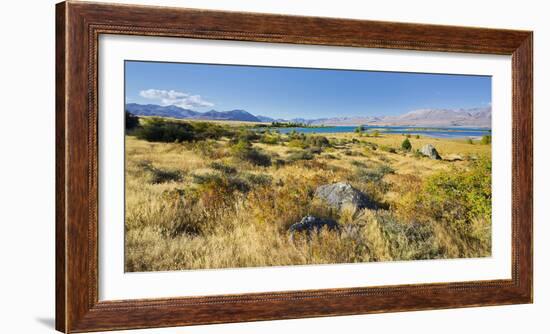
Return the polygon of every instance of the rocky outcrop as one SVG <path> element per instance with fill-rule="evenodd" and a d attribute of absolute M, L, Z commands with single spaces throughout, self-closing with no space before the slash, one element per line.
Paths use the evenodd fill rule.
<path fill-rule="evenodd" d="M 441 157 L 433 145 L 429 144 L 425 144 L 420 150 L 420 153 L 423 155 L 435 160 L 441 160 Z"/>
<path fill-rule="evenodd" d="M 347 205 L 353 206 L 357 209 L 368 208 L 376 208 L 376 204 L 364 194 L 347 183 L 343 182 L 325 185 L 323 185 L 317 188 L 314 196 L 324 201 L 330 206 L 338 210 Z"/>

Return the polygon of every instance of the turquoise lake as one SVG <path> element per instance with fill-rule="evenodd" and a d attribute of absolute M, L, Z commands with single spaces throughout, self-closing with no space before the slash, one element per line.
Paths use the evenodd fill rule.
<path fill-rule="evenodd" d="M 365 126 L 365 132 L 369 133 L 377 129 L 382 134 L 386 133 L 391 134 L 402 134 L 419 135 L 437 138 L 476 138 L 491 134 L 491 130 L 487 128 L 448 127 L 439 127 L 435 128 L 421 127 L 391 126 Z M 325 133 L 349 133 L 354 132 L 357 126 L 329 126 L 325 127 L 320 127 L 316 128 L 312 127 L 300 127 L 278 128 L 270 128 L 271 131 L 277 131 L 284 134 L 294 131 L 301 133 L 306 133 L 311 134 L 316 133 L 320 134 Z"/>

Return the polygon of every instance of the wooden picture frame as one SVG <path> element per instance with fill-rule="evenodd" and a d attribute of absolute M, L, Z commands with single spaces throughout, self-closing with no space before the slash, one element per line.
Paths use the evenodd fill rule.
<path fill-rule="evenodd" d="M 106 4 L 66 1 L 57 5 L 56 12 L 56 329 L 65 332 L 79 332 L 265 320 L 465 307 L 529 303 L 533 300 L 532 208 L 533 164 L 533 32 L 524 31 L 307 17 L 155 7 Z M 97 105 L 98 37 L 102 34 L 183 37 L 188 38 L 251 41 L 356 47 L 508 55 L 512 55 L 512 157 L 512 208 L 506 208 L 512 212 L 512 278 L 505 280 L 330 289 L 214 296 L 114 301 L 98 301 L 98 140 Z"/>

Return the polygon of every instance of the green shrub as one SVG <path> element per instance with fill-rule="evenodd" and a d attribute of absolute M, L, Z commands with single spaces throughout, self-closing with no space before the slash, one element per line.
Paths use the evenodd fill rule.
<path fill-rule="evenodd" d="M 153 170 L 153 174 L 152 183 L 158 184 L 159 183 L 169 182 L 174 181 L 181 181 L 182 177 L 182 173 L 178 170 L 174 169 L 163 169 L 157 168 Z"/>
<path fill-rule="evenodd" d="M 298 122 L 281 122 L 275 121 L 271 123 L 271 127 L 281 128 L 298 127 L 296 128 L 303 127 L 308 127 L 308 125 L 304 123 Z"/>
<path fill-rule="evenodd" d="M 449 171 L 442 171 L 417 182 L 410 180 L 399 185 L 403 187 L 397 189 L 401 196 L 392 203 L 393 212 L 403 220 L 412 224 L 426 224 L 432 227 L 435 237 L 434 244 L 438 249 L 438 257 L 448 258 L 489 256 L 491 251 L 491 158 L 484 157 L 470 163 L 468 168 L 455 168 Z"/>
<path fill-rule="evenodd" d="M 267 167 L 271 166 L 271 158 L 268 154 L 263 153 L 257 149 L 251 149 L 246 156 L 246 160 L 255 165 L 260 166 Z"/>
<path fill-rule="evenodd" d="M 260 135 L 254 131 L 247 129 L 240 129 L 235 136 L 238 142 L 239 141 L 245 141 L 250 142 L 260 140 Z"/>
<path fill-rule="evenodd" d="M 355 173 L 355 175 L 360 181 L 365 182 L 377 182 L 381 180 L 384 176 L 388 174 L 392 174 L 395 172 L 393 168 L 385 164 L 381 164 L 383 165 L 378 165 L 370 168 L 364 167 L 358 167 Z"/>
<path fill-rule="evenodd" d="M 246 173 L 242 175 L 243 179 L 247 182 L 252 186 L 260 185 L 261 186 L 267 186 L 271 184 L 272 182 L 272 178 L 270 175 L 264 174 L 260 174 Z"/>
<path fill-rule="evenodd" d="M 252 144 L 249 142 L 245 140 L 240 140 L 231 146 L 231 150 L 234 155 L 239 156 L 243 154 L 252 148 Z"/>
<path fill-rule="evenodd" d="M 292 130 L 292 131 L 288 133 L 288 136 L 289 140 L 297 139 L 303 141 L 305 140 L 305 134 L 297 132 L 296 130 Z"/>
<path fill-rule="evenodd" d="M 193 175 L 193 181 L 197 184 L 202 185 L 202 190 L 211 189 L 217 191 L 222 195 L 226 195 L 231 194 L 235 192 L 248 192 L 250 188 L 249 184 L 244 180 L 236 176 L 230 175 L 223 175 L 212 173 L 208 173 L 210 174 Z M 224 200 L 229 200 L 229 198 L 224 198 Z"/>
<path fill-rule="evenodd" d="M 307 136 L 305 140 L 306 144 L 311 147 L 321 147 L 319 148 L 327 147 L 331 146 L 329 141 L 326 137 L 322 136 Z"/>
<path fill-rule="evenodd" d="M 226 196 L 236 192 L 247 193 L 257 186 L 269 186 L 272 182 L 272 177 L 265 174 L 259 174 L 247 173 L 235 175 L 235 174 L 228 175 L 228 174 L 209 173 L 207 174 L 193 175 L 193 181 L 200 186 L 200 190 L 217 190 L 222 194 Z M 222 200 L 230 200 L 230 198 L 225 198 Z"/>
<path fill-rule="evenodd" d="M 469 144 L 474 144 L 472 139 L 470 138 L 469 138 L 465 141 Z"/>
<path fill-rule="evenodd" d="M 170 121 L 157 117 L 153 117 L 144 120 L 142 126 L 135 131 L 137 138 L 153 142 L 173 142 L 196 141 L 208 139 L 218 139 L 224 136 L 231 136 L 231 131 L 221 126 L 212 123 L 200 122 L 193 123 L 178 121 Z"/>
<path fill-rule="evenodd" d="M 265 144 L 274 145 L 278 144 L 279 140 L 279 137 L 275 135 L 267 134 L 269 133 L 264 133 L 260 139 L 260 143 L 261 142 Z"/>
<path fill-rule="evenodd" d="M 231 147 L 231 150 L 234 156 L 242 160 L 247 161 L 255 165 L 267 167 L 271 165 L 271 157 L 261 152 L 257 149 L 252 147 L 251 143 L 247 141 L 241 140 Z"/>
<path fill-rule="evenodd" d="M 491 144 L 492 139 L 490 135 L 484 135 L 481 140 L 481 144 L 485 145 L 490 144 Z"/>
<path fill-rule="evenodd" d="M 332 145 L 327 138 L 323 136 L 315 136 L 313 135 L 303 136 L 303 133 L 299 135 L 294 135 L 288 143 L 288 146 L 291 147 L 304 149 L 308 148 L 320 152 L 324 148 L 330 147 Z"/>
<path fill-rule="evenodd" d="M 185 141 L 190 141 L 195 138 L 193 128 L 189 123 L 182 123 L 168 122 L 160 118 L 155 117 L 151 118 L 145 119 L 143 125 L 134 133 L 138 138 L 153 142 L 164 142 Z"/>
<path fill-rule="evenodd" d="M 223 149 L 221 144 L 215 141 L 211 140 L 200 140 L 190 144 L 190 148 L 194 151 L 204 156 L 214 159 L 218 159 L 223 157 L 227 155 L 227 154 Z"/>
<path fill-rule="evenodd" d="M 396 171 L 390 166 L 385 164 L 381 165 L 380 165 L 375 169 L 379 172 L 377 173 L 381 173 L 385 175 L 388 174 L 392 174 Z"/>
<path fill-rule="evenodd" d="M 214 123 L 204 122 L 195 122 L 191 123 L 195 136 L 195 140 L 214 139 L 218 139 L 222 137 L 228 137 L 233 135 L 233 131 L 228 128 Z"/>
<path fill-rule="evenodd" d="M 153 166 L 150 161 L 143 161 L 137 165 L 142 168 L 147 174 L 147 178 L 149 182 L 153 184 L 157 184 L 169 182 L 177 182 L 182 180 L 183 174 L 182 172 L 176 169 L 160 168 Z"/>
<path fill-rule="evenodd" d="M 412 147 L 412 146 L 409 140 L 410 135 L 408 135 L 408 137 L 402 142 L 401 147 L 403 150 L 408 152 L 411 151 Z"/>
<path fill-rule="evenodd" d="M 471 162 L 470 168 L 464 171 L 456 170 L 453 172 L 443 172 L 432 176 L 427 179 L 424 185 L 422 193 L 419 198 L 427 208 L 423 211 L 436 220 L 442 220 L 451 225 L 462 233 L 467 233 L 473 222 L 479 218 L 490 223 L 491 217 L 491 161 L 487 158 L 480 158 L 479 160 Z"/>
<path fill-rule="evenodd" d="M 237 173 L 237 169 L 235 167 L 227 165 L 223 163 L 219 162 L 212 162 L 210 165 L 210 167 L 221 172 L 225 174 L 235 174 Z"/>
<path fill-rule="evenodd" d="M 300 160 L 311 160 L 315 157 L 314 156 L 309 150 L 304 150 L 300 151 L 292 152 L 289 156 L 288 154 L 287 160 L 293 162 Z"/>
<path fill-rule="evenodd" d="M 354 166 L 360 168 L 367 168 L 367 164 L 363 162 L 355 160 L 352 160 L 351 163 Z"/>
<path fill-rule="evenodd" d="M 331 138 L 329 141 L 329 145 L 331 146 L 335 146 L 339 145 L 339 140 L 335 138 Z"/>
<path fill-rule="evenodd" d="M 308 145 L 303 140 L 299 139 L 291 139 L 288 143 L 287 145 L 290 147 L 297 148 L 302 148 L 302 149 L 307 147 Z"/>

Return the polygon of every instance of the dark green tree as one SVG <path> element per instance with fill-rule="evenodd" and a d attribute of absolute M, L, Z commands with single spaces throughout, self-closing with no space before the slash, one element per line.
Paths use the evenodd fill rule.
<path fill-rule="evenodd" d="M 133 129 L 139 126 L 139 118 L 136 116 L 127 111 L 125 111 L 125 128 L 128 130 Z"/>
<path fill-rule="evenodd" d="M 402 142 L 401 147 L 402 149 L 408 152 L 412 149 L 412 146 L 408 138 L 407 138 Z"/>

